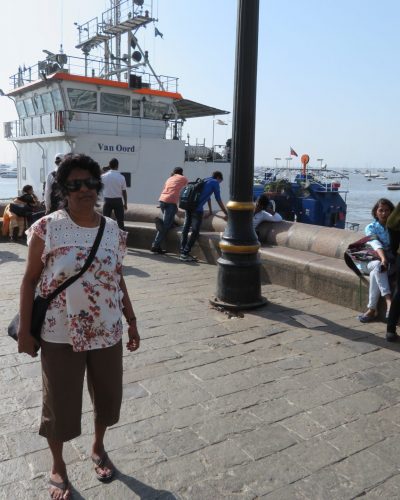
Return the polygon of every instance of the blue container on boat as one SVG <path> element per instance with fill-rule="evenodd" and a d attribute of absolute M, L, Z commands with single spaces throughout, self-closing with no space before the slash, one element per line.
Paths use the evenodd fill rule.
<path fill-rule="evenodd" d="M 319 201 L 315 199 L 311 198 L 299 198 L 299 214 L 298 221 L 309 224 L 319 225 L 323 225 L 323 213 L 321 205 Z"/>
<path fill-rule="evenodd" d="M 265 186 L 261 184 L 254 184 L 253 187 L 253 200 L 255 200 L 264 192 Z"/>

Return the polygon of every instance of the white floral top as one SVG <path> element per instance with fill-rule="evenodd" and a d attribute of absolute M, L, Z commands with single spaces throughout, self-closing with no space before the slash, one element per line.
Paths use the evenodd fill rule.
<path fill-rule="evenodd" d="M 104 232 L 95 257 L 88 270 L 76 281 L 56 297 L 51 303 L 47 311 L 45 321 L 42 329 L 41 338 L 48 342 L 71 344 L 76 352 L 108 347 L 117 343 L 122 338 L 122 302 L 123 294 L 119 285 L 123 257 L 126 253 L 126 233 L 120 230 L 116 222 L 107 217 Z M 68 278 L 78 273 L 84 264 L 96 237 L 98 228 L 87 228 L 79 226 L 73 222 L 65 210 L 59 210 L 38 220 L 27 231 L 28 245 L 34 233 L 46 242 L 41 259 L 45 264 L 38 287 L 40 295 L 46 296 L 53 291 Z"/>

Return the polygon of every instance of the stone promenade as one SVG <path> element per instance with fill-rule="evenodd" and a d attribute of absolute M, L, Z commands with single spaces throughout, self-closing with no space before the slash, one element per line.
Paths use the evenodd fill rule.
<path fill-rule="evenodd" d="M 174 256 L 154 256 L 146 251 L 131 249 L 125 261 L 125 276 L 138 318 L 142 342 L 141 351 L 124 356 L 124 398 L 120 422 L 108 431 L 105 445 L 118 469 L 116 480 L 106 485 L 100 484 L 95 477 L 89 455 L 93 428 L 89 399 L 85 395 L 82 436 L 66 444 L 65 454 L 75 499 L 166 499 L 202 500 L 266 498 L 284 500 L 303 499 L 400 499 L 400 347 L 384 342 L 384 324 L 361 325 L 357 320 L 355 312 L 279 286 L 263 285 L 263 292 L 270 302 L 267 307 L 234 318 L 211 308 L 208 302 L 216 287 L 216 266 L 182 263 Z M 50 464 L 45 440 L 37 435 L 41 401 L 40 362 L 16 353 L 16 343 L 5 335 L 6 325 L 17 309 L 18 288 L 25 264 L 26 246 L 2 242 L 0 246 L 0 305 L 1 309 L 0 366 L 0 499 L 48 499 L 46 486 Z"/>

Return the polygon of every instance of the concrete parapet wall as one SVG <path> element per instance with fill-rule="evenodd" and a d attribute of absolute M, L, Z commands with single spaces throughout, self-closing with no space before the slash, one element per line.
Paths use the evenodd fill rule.
<path fill-rule="evenodd" d="M 333 303 L 346 306 L 360 311 L 365 307 L 368 297 L 368 287 L 344 263 L 343 254 L 349 244 L 362 237 L 362 234 L 343 230 L 283 221 L 279 223 L 263 223 L 258 229 L 262 246 L 259 253 L 264 281 L 290 287 Z M 160 216 L 160 209 L 155 206 L 135 204 L 129 204 L 129 209 L 126 213 L 126 228 L 128 232 L 128 245 L 137 248 L 150 249 L 156 231 L 154 223 L 155 217 Z M 192 253 L 202 260 L 215 265 L 220 254 L 218 245 L 226 223 L 220 214 L 203 220 L 202 230 L 198 242 L 194 247 Z M 179 211 L 174 221 L 179 225 L 170 230 L 165 241 L 165 247 L 169 253 L 178 253 L 181 227 L 184 217 L 184 211 Z"/>

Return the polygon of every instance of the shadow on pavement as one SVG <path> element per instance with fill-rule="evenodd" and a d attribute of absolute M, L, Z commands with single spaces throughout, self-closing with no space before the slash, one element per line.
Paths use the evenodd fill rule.
<path fill-rule="evenodd" d="M 179 260 L 179 254 L 175 253 L 157 254 L 152 253 L 148 250 L 140 250 L 136 249 L 128 248 L 128 255 L 135 256 L 139 258 L 145 258 L 156 261 L 161 261 L 168 264 L 189 265 L 194 266 L 198 266 L 201 264 L 207 264 L 204 261 L 200 262 L 183 262 Z"/>
<path fill-rule="evenodd" d="M 13 252 L 7 251 L 0 251 L 0 265 L 4 263 L 6 263 L 10 261 L 20 261 L 18 262 L 26 261 L 26 259 L 24 258 L 22 258 L 17 254 Z"/>
<path fill-rule="evenodd" d="M 294 316 L 304 314 L 320 321 L 327 326 L 319 326 L 315 328 L 309 327 L 311 333 L 314 329 L 318 332 L 324 332 L 333 334 L 350 341 L 357 342 L 366 342 L 379 348 L 383 348 L 397 352 L 400 352 L 400 342 L 394 343 L 389 343 L 381 336 L 372 332 L 362 329 L 366 327 L 358 329 L 351 327 L 341 325 L 331 320 L 327 319 L 322 315 L 302 311 L 301 308 L 292 308 L 278 304 L 274 304 L 272 299 L 265 307 L 248 311 L 242 311 L 244 314 L 249 313 L 265 318 L 272 321 L 277 321 L 292 327 L 303 328 L 307 328 L 292 317 Z M 271 334 L 266 333 L 266 336 L 278 335 L 280 331 L 275 332 L 272 330 Z M 358 313 L 354 311 L 354 318 Z M 398 328 L 400 335 L 400 325 Z"/>
<path fill-rule="evenodd" d="M 119 480 L 127 486 L 134 493 L 142 500 L 177 500 L 176 496 L 170 492 L 165 490 L 158 490 L 132 477 L 119 472 L 115 479 Z"/>
<path fill-rule="evenodd" d="M 177 500 L 176 496 L 170 492 L 165 490 L 158 490 L 138 480 L 131 476 L 126 475 L 120 472 L 116 468 L 116 474 L 113 483 L 120 481 L 130 490 L 136 495 L 131 497 L 143 500 Z M 86 500 L 85 492 L 82 494 L 72 486 L 71 490 L 72 492 L 72 498 L 75 500 Z M 105 485 L 105 493 L 107 493 L 107 486 Z"/>

